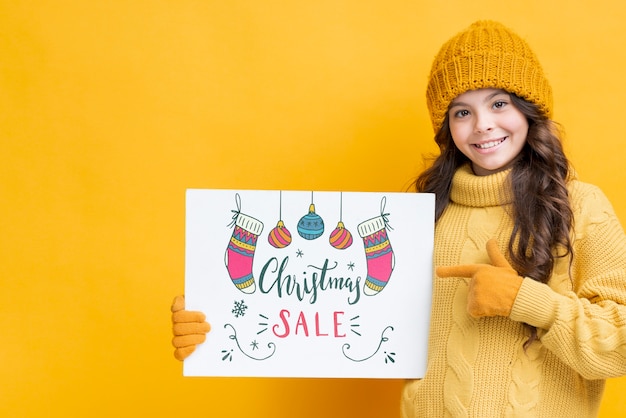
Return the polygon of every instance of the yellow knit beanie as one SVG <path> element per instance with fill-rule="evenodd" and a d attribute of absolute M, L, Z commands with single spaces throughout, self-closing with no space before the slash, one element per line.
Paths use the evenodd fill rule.
<path fill-rule="evenodd" d="M 435 58 L 430 73 L 426 94 L 428 107 L 435 132 L 439 130 L 442 124 L 450 103 L 454 98 L 466 91 L 483 88 L 492 88 L 503 89 L 537 105 L 542 113 L 549 119 L 552 115 L 552 90 L 537 58 L 526 42 L 514 32 L 499 23 L 491 21 L 477 21 L 444 44 Z"/>

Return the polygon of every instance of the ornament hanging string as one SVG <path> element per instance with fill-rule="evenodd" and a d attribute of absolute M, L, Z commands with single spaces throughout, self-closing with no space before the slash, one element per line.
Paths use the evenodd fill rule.
<path fill-rule="evenodd" d="M 342 192 L 340 192 L 340 222 L 342 222 Z"/>

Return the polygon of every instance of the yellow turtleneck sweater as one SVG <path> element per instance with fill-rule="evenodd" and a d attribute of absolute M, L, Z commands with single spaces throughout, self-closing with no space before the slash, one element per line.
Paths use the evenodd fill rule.
<path fill-rule="evenodd" d="M 472 318 L 466 313 L 467 280 L 434 279 L 427 371 L 424 379 L 407 381 L 402 396 L 402 417 L 568 417 L 592 417 L 597 415 L 606 378 L 626 375 L 626 236 L 608 200 L 597 187 L 574 180 L 568 186 L 574 217 L 574 258 L 570 271 L 569 259 L 558 259 L 548 286 L 525 277 L 509 317 Z M 450 203 L 436 225 L 434 266 L 445 266 L 490 262 L 484 246 L 492 236 L 497 239 L 504 254 L 514 224 L 509 214 L 511 196 L 505 184 L 507 171 L 488 176 L 475 176 L 467 165 L 457 171 L 453 180 Z M 523 345 L 529 336 L 522 323 L 537 327 L 540 340 L 535 342 L 524 352 Z"/>

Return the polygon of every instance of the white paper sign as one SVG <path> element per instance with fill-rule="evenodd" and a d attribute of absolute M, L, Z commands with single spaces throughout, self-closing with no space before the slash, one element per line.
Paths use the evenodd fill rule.
<path fill-rule="evenodd" d="M 184 376 L 422 378 L 425 370 L 431 298 L 434 226 L 434 195 L 413 193 L 376 193 L 189 189 L 186 202 L 186 272 L 185 283 L 186 309 L 203 311 L 212 327 L 206 341 L 184 362 Z"/>

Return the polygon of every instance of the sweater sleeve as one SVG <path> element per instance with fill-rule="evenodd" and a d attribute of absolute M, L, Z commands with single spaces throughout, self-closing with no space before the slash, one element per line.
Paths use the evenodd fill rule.
<path fill-rule="evenodd" d="M 574 260 L 572 264 L 572 290 L 559 293 L 547 285 L 525 278 L 515 301 L 510 318 L 537 327 L 541 343 L 561 360 L 587 379 L 602 379 L 626 375 L 626 236 L 609 202 L 601 191 L 593 186 L 585 185 L 576 195 L 578 199 L 572 199 L 575 216 Z"/>

